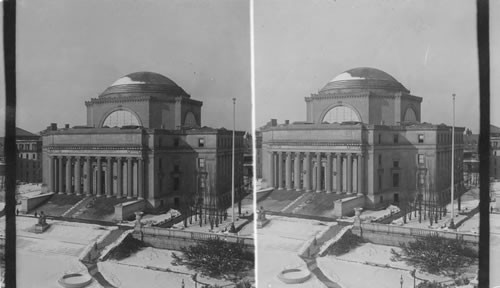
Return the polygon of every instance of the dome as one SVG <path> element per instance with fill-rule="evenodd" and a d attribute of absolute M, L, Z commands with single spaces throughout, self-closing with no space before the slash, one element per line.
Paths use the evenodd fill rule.
<path fill-rule="evenodd" d="M 168 94 L 174 96 L 180 96 L 182 95 L 190 97 L 187 93 L 172 80 L 160 74 L 151 72 L 136 72 L 124 76 L 118 79 L 101 94 L 100 97 L 104 97 L 108 96 L 113 97 L 112 95 L 127 93 L 159 93 Z"/>
<path fill-rule="evenodd" d="M 409 93 L 409 90 L 407 89 L 392 76 L 385 72 L 374 68 L 365 67 L 361 67 L 348 70 L 338 75 L 325 85 L 319 92 L 327 92 L 331 90 L 342 89 L 379 89 L 401 91 Z"/>

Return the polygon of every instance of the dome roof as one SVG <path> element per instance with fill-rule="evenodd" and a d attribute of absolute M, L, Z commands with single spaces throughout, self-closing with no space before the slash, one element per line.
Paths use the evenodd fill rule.
<path fill-rule="evenodd" d="M 105 97 L 109 95 L 125 93 L 164 93 L 174 96 L 180 96 L 182 95 L 190 97 L 187 93 L 172 80 L 160 74 L 151 72 L 136 72 L 124 76 L 118 79 L 101 94 L 100 97 Z"/>
<path fill-rule="evenodd" d="M 407 89 L 392 76 L 385 72 L 374 68 L 364 67 L 360 67 L 358 68 L 350 69 L 338 75 L 325 85 L 320 91 L 323 92 L 339 89 L 381 89 L 401 91 L 409 93 L 409 90 Z"/>

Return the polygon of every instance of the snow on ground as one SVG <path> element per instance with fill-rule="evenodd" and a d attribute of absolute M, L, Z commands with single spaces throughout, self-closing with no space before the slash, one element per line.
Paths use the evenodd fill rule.
<path fill-rule="evenodd" d="M 194 282 L 192 282 L 192 276 L 195 272 L 184 266 L 175 266 L 170 263 L 173 261 L 172 253 L 181 253 L 178 251 L 148 247 L 141 250 L 127 258 L 119 261 L 113 260 L 98 263 L 99 270 L 108 281 L 114 284 L 118 287 L 180 287 L 183 279 L 185 283 L 185 287 L 194 287 Z M 230 282 L 222 280 L 202 277 L 198 277 L 199 281 L 211 285 L 215 284 L 220 285 L 229 284 Z M 157 271 L 153 269 L 159 269 L 164 270 L 168 269 L 173 272 Z"/>
<path fill-rule="evenodd" d="M 37 239 L 54 240 L 59 241 L 61 245 L 69 243 L 82 245 L 85 246 L 95 241 L 109 233 L 110 230 L 116 229 L 116 227 L 105 227 L 93 224 L 88 224 L 76 222 L 68 222 L 48 219 L 47 223 L 52 224 L 44 233 L 38 234 L 32 232 L 34 226 L 38 221 L 38 219 L 33 217 L 16 217 L 16 231 L 18 237 L 25 237 L 29 239 Z M 0 230 L 5 229 L 5 223 L 0 221 Z"/>
<path fill-rule="evenodd" d="M 83 272 L 87 272 L 86 267 L 78 261 L 79 256 L 86 246 L 109 233 L 110 228 L 88 224 L 47 220 L 51 227 L 42 234 L 37 234 L 30 232 L 38 220 L 31 217 L 16 217 L 17 235 L 16 246 L 18 271 L 17 272 L 18 287 L 24 288 L 39 287 L 59 287 L 56 281 L 66 273 Z M 4 231 L 5 227 L 4 216 L 0 220 L 0 233 Z M 92 285 L 87 287 L 101 287 L 95 280 Z"/>
<path fill-rule="evenodd" d="M 42 190 L 42 184 L 38 184 L 26 183 L 28 184 L 23 184 L 17 185 L 17 189 L 16 193 L 21 195 L 21 199 L 23 197 L 25 197 L 33 196 L 41 194 Z"/>
<path fill-rule="evenodd" d="M 144 215 L 142 219 L 141 218 L 141 223 L 145 225 L 146 226 L 156 225 L 160 225 L 167 222 L 181 215 L 182 214 L 178 211 L 174 209 L 170 209 L 169 211 L 163 214 L 155 215 L 148 214 Z"/>
<path fill-rule="evenodd" d="M 391 249 L 400 250 L 398 247 L 380 245 L 369 243 L 365 243 L 348 253 L 338 257 L 332 256 L 318 257 L 317 262 L 319 267 L 328 278 L 346 288 L 351 288 L 366 287 L 367 279 L 369 279 L 370 287 L 390 288 L 391 287 L 400 287 L 400 278 L 403 277 L 403 287 L 413 287 L 413 279 L 408 270 L 413 270 L 414 268 L 401 261 L 391 262 Z M 432 280 L 440 281 L 449 280 L 448 278 L 429 274 L 424 274 L 417 272 L 417 277 Z M 380 267 L 387 264 L 395 268 Z M 366 261 L 372 264 L 372 265 L 365 264 Z M 377 263 L 379 266 L 373 265 Z"/>
<path fill-rule="evenodd" d="M 360 216 L 361 220 L 365 220 L 365 221 L 369 220 L 376 221 L 378 220 L 399 212 L 400 211 L 399 207 L 391 205 L 385 209 L 376 211 L 372 210 L 367 210 L 362 212 Z"/>
<path fill-rule="evenodd" d="M 284 284 L 276 277 L 283 269 L 290 268 L 303 268 L 307 269 L 305 263 L 297 254 L 305 242 L 306 242 L 328 228 L 329 226 L 319 221 L 313 220 L 294 218 L 290 218 L 279 216 L 267 216 L 270 222 L 261 229 L 257 229 L 258 251 L 258 287 L 326 287 L 314 276 L 304 283 L 291 285 Z"/>
<path fill-rule="evenodd" d="M 232 212 L 232 208 L 230 207 L 226 210 L 227 214 L 227 218 L 221 223 L 216 227 L 211 228 L 210 224 L 204 224 L 200 228 L 199 221 L 195 221 L 193 216 L 193 220 L 192 224 L 187 223 L 188 227 L 184 228 L 184 221 L 177 223 L 172 226 L 173 229 L 183 230 L 195 232 L 225 233 L 230 229 L 232 221 L 231 219 Z M 238 215 L 238 207 L 235 203 L 235 228 L 245 224 L 238 234 L 240 236 L 253 236 L 254 226 L 254 222 L 252 221 L 248 223 L 248 219 L 240 218 Z M 241 211 L 241 216 L 249 216 L 253 214 L 253 197 L 247 197 L 242 200 Z"/>
<path fill-rule="evenodd" d="M 79 262 L 77 257 L 57 254 L 39 253 L 37 252 L 27 251 L 18 247 L 16 256 L 17 262 L 17 267 L 16 271 L 17 279 L 17 287 L 20 288 L 56 287 L 62 287 L 56 282 L 65 274 L 79 272 L 87 273 L 86 267 L 80 262 Z M 103 287 L 93 280 L 92 284 L 85 288 L 94 288 Z"/>
<path fill-rule="evenodd" d="M 192 283 L 191 276 L 186 274 L 168 273 L 160 271 L 156 271 L 133 266 L 123 265 L 113 261 L 108 261 L 104 262 L 98 262 L 98 266 L 99 270 L 106 280 L 110 282 L 114 287 L 129 288 L 144 287 L 153 288 L 176 287 L 180 287 L 183 279 L 186 287 L 194 287 L 194 283 Z"/>
<path fill-rule="evenodd" d="M 424 220 L 423 216 L 420 224 L 418 218 L 418 212 L 415 218 L 413 213 L 411 221 L 407 216 L 407 223 L 403 224 L 404 222 L 402 217 L 394 221 L 393 220 L 393 224 L 399 225 L 407 227 L 420 228 L 425 228 L 446 230 L 449 225 L 451 212 L 451 202 L 446 207 L 448 212 L 446 216 L 442 217 L 442 219 L 438 220 L 438 224 L 434 223 L 430 226 L 429 219 Z M 462 212 L 471 211 L 479 205 L 479 188 L 473 188 L 464 194 L 461 199 L 461 206 Z M 465 215 L 459 214 L 458 205 L 458 201 L 454 201 L 454 210 L 455 216 L 454 220 L 456 224 L 457 223 L 467 217 Z M 458 229 L 463 232 L 470 231 L 473 233 L 473 229 L 474 222 L 470 221 L 470 225 L 465 228 L 470 230 L 466 230 Z M 471 220 L 465 221 L 467 222 Z"/>
<path fill-rule="evenodd" d="M 500 271 L 500 214 L 490 214 L 490 271 Z M 500 286 L 500 273 L 490 273 L 490 283 L 491 287 Z"/>

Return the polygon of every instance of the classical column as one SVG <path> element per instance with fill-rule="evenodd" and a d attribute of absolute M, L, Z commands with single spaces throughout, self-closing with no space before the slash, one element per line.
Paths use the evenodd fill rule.
<path fill-rule="evenodd" d="M 58 191 L 56 191 L 60 194 L 63 194 L 64 189 L 63 188 L 63 157 L 61 156 L 59 156 L 58 170 Z"/>
<path fill-rule="evenodd" d="M 92 188 L 91 184 L 92 172 L 92 167 L 91 158 L 89 155 L 86 159 L 85 163 L 85 167 L 84 169 L 86 173 L 85 177 L 84 187 L 84 191 L 87 196 L 93 195 L 92 194 Z"/>
<path fill-rule="evenodd" d="M 81 195 L 81 168 L 80 157 L 77 156 L 76 158 L 75 165 L 75 182 L 74 180 L 75 186 L 75 191 L 76 195 Z"/>
<path fill-rule="evenodd" d="M 275 177 L 276 173 L 275 168 L 275 156 L 274 152 L 270 152 L 270 157 L 269 182 L 269 187 L 275 187 Z"/>
<path fill-rule="evenodd" d="M 71 194 L 72 192 L 72 187 L 71 183 L 72 177 L 72 168 L 71 157 L 69 156 L 67 157 L 66 158 L 66 174 L 65 178 L 66 182 L 66 189 L 65 189 L 67 194 Z"/>
<path fill-rule="evenodd" d="M 292 158 L 291 152 L 286 152 L 286 156 L 285 171 L 286 174 L 285 175 L 286 188 L 287 190 L 291 190 L 293 189 L 292 184 L 292 177 L 291 156 Z"/>
<path fill-rule="evenodd" d="M 317 158 L 316 163 L 317 161 L 316 179 L 316 192 L 320 192 L 322 191 L 321 182 L 321 172 L 322 168 L 321 159 L 321 153 L 319 152 L 317 153 L 316 154 Z"/>
<path fill-rule="evenodd" d="M 132 191 L 132 176 L 133 178 L 132 171 L 132 158 L 128 157 L 130 158 L 127 158 L 127 198 L 130 199 L 133 197 Z"/>
<path fill-rule="evenodd" d="M 107 161 L 106 166 L 107 164 L 106 171 L 106 197 L 112 197 L 113 195 L 112 190 L 113 186 L 113 182 L 112 177 L 113 177 L 112 168 L 112 159 L 111 157 L 107 157 Z"/>
<path fill-rule="evenodd" d="M 49 169 L 48 167 L 49 175 L 49 190 L 50 192 L 54 192 L 54 157 L 50 156 L 49 157 Z"/>
<path fill-rule="evenodd" d="M 144 184 L 144 165 L 143 160 L 144 159 L 140 158 L 138 160 L 138 199 L 144 199 L 144 192 L 143 188 Z"/>
<path fill-rule="evenodd" d="M 96 168 L 97 171 L 96 176 L 97 179 L 96 180 L 97 184 L 96 185 L 97 195 L 95 196 L 100 197 L 103 195 L 102 192 L 102 175 L 101 170 L 102 172 L 101 162 L 101 158 L 99 155 L 96 160 L 97 161 Z"/>
<path fill-rule="evenodd" d="M 352 155 L 353 154 L 349 153 L 347 155 L 347 163 L 346 167 L 347 171 L 346 177 L 347 183 L 347 194 L 353 193 L 352 192 Z"/>
<path fill-rule="evenodd" d="M 304 162 L 305 160 L 304 167 L 305 171 L 304 178 L 304 184 L 306 192 L 311 192 L 311 153 L 309 152 L 305 152 L 305 157 Z"/>
<path fill-rule="evenodd" d="M 283 152 L 278 152 L 278 188 L 279 190 L 283 189 Z"/>
<path fill-rule="evenodd" d="M 301 173 L 300 166 L 301 168 L 300 161 L 301 161 L 299 152 L 295 152 L 294 167 L 294 186 L 295 190 L 299 191 L 301 189 L 300 184 L 300 177 Z"/>
<path fill-rule="evenodd" d="M 332 167 L 332 157 L 331 153 L 327 153 L 327 159 L 325 175 L 325 183 L 326 193 L 331 193 L 332 191 L 332 175 L 331 171 Z"/>
<path fill-rule="evenodd" d="M 340 153 L 336 153 L 336 185 L 337 183 L 336 193 L 338 194 L 342 193 L 342 156 Z"/>
<path fill-rule="evenodd" d="M 364 158 L 363 154 L 358 154 L 357 160 L 358 172 L 358 177 L 357 194 L 359 195 L 363 195 L 363 191 L 364 175 L 363 173 L 364 169 Z"/>
<path fill-rule="evenodd" d="M 123 187 L 122 168 L 122 161 L 121 157 L 119 157 L 116 159 L 117 171 L 117 189 L 116 194 L 115 192 L 117 198 L 122 198 L 123 196 L 123 190 L 122 192 Z"/>

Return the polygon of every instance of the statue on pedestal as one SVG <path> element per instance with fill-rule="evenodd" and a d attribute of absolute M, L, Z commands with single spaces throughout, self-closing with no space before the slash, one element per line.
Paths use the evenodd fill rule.
<path fill-rule="evenodd" d="M 258 212 L 257 221 L 257 228 L 263 228 L 270 220 L 266 218 L 266 212 L 262 206 L 261 206 Z"/>

